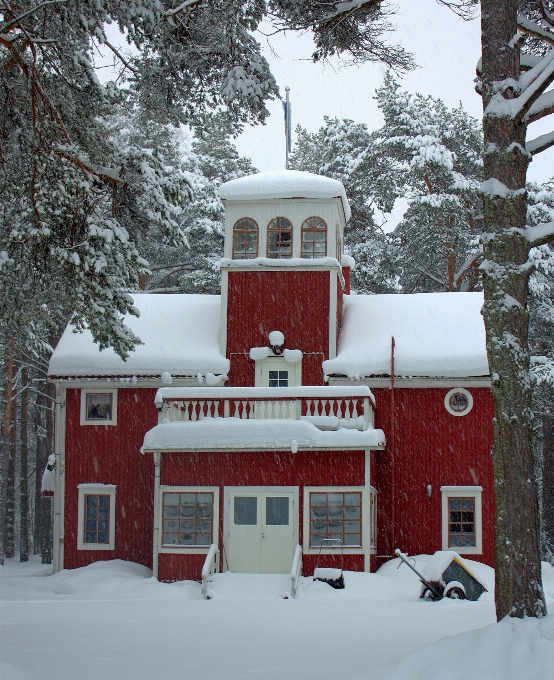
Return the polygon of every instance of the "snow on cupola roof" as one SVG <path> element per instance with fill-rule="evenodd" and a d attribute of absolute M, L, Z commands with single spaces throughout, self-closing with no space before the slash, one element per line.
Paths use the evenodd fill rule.
<path fill-rule="evenodd" d="M 219 195 L 222 200 L 245 201 L 282 198 L 287 199 L 295 198 L 316 199 L 322 199 L 341 198 L 346 222 L 349 220 L 351 213 L 349 204 L 343 184 L 338 180 L 306 172 L 291 170 L 282 170 L 255 174 L 236 179 L 223 183 L 219 188 Z"/>
<path fill-rule="evenodd" d="M 227 374 L 230 362 L 219 352 L 219 339 L 221 304 L 220 296 L 185 294 L 142 294 L 132 294 L 135 307 L 140 311 L 140 317 L 126 316 L 125 322 L 144 344 L 138 345 L 125 362 L 110 348 L 100 351 L 89 330 L 74 334 L 71 324 L 67 326 L 50 360 L 49 377 L 122 377 L 143 376 L 160 377 L 164 371 L 174 376 L 194 376 L 210 372 L 216 375 Z"/>
<path fill-rule="evenodd" d="M 395 375 L 410 377 L 477 377 L 490 375 L 487 357 L 485 331 L 481 310 L 483 303 L 483 293 L 436 293 L 345 296 L 338 354 L 336 358 L 322 362 L 325 375 L 347 375 L 351 380 L 374 376 L 390 375 L 391 359 L 391 336 L 395 337 Z"/>

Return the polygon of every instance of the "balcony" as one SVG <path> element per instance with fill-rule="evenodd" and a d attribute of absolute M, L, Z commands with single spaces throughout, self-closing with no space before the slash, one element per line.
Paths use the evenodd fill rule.
<path fill-rule="evenodd" d="M 348 386 L 330 387 L 302 386 L 277 388 L 261 387 L 230 387 L 160 388 L 156 394 L 155 403 L 159 413 L 158 423 L 199 421 L 208 418 L 233 418 L 243 420 L 305 420 L 321 430 L 329 431 L 347 428 L 363 431 L 374 427 L 374 398 L 367 386 Z"/>

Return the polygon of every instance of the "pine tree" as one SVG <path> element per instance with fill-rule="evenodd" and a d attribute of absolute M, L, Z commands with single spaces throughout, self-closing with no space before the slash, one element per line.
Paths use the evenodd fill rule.
<path fill-rule="evenodd" d="M 183 154 L 181 170 L 191 190 L 191 199 L 181 206 L 180 224 L 188 242 L 186 246 L 171 247 L 158 238 L 154 230 L 143 246 L 142 254 L 151 262 L 153 273 L 146 285 L 146 290 L 157 291 L 220 294 L 220 280 L 219 261 L 223 254 L 224 228 L 224 207 L 217 193 L 219 187 L 223 182 L 257 172 L 248 158 L 240 157 L 231 138 L 233 131 L 232 123 L 226 115 L 220 114 L 206 115 L 194 132 L 189 151 Z M 185 152 L 181 144 L 181 153 Z"/>
<path fill-rule="evenodd" d="M 387 238 L 377 217 L 378 213 L 391 211 L 395 200 L 394 181 L 394 171 L 387 158 L 380 154 L 374 138 L 367 130 L 367 126 L 347 119 L 341 120 L 324 117 L 325 124 L 317 133 L 310 133 L 298 126 L 296 131 L 298 140 L 290 159 L 290 167 L 331 177 L 340 181 L 344 184 L 352 212 L 345 234 L 345 251 L 356 259 L 356 268 L 353 272 L 352 283 L 354 290 L 361 293 L 373 293 L 388 292 L 394 288 L 394 276 L 391 266 L 391 252 Z"/>
<path fill-rule="evenodd" d="M 409 199 L 409 207 L 393 235 L 396 257 L 395 265 L 401 289 L 405 292 L 472 290 L 478 285 L 476 266 L 479 255 L 478 239 L 481 228 L 481 204 L 479 188 L 482 177 L 482 143 L 479 123 L 468 115 L 461 105 L 455 109 L 448 109 L 441 100 L 404 91 L 388 72 L 382 87 L 377 90 L 376 98 L 385 119 L 384 126 L 377 132 L 376 144 L 378 152 L 388 159 L 393 171 L 395 195 Z"/>

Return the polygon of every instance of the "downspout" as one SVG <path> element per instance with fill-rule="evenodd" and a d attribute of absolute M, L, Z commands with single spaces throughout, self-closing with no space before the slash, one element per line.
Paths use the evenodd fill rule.
<path fill-rule="evenodd" d="M 154 467 L 154 519 L 153 542 L 153 575 L 157 580 L 158 576 L 158 561 L 159 547 L 160 495 L 160 479 L 161 455 L 159 451 L 153 453 Z"/>
<path fill-rule="evenodd" d="M 395 341 L 394 336 L 391 336 L 391 369 L 390 367 L 391 379 L 390 391 L 391 397 L 391 444 L 390 448 L 391 458 L 391 552 L 394 557 L 395 543 L 395 454 L 396 432 L 395 395 L 394 383 L 395 379 L 395 359 L 394 355 L 395 347 Z"/>

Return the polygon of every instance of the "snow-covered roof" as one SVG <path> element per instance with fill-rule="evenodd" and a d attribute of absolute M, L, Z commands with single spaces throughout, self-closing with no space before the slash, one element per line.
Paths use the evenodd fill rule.
<path fill-rule="evenodd" d="M 220 354 L 220 296 L 184 294 L 145 294 L 133 294 L 134 305 L 140 312 L 140 317 L 127 316 L 124 321 L 145 344 L 136 347 L 125 362 L 110 348 L 100 351 L 89 330 L 75 334 L 71 325 L 66 328 L 50 360 L 49 376 L 159 376 L 165 371 L 174 376 L 196 375 L 200 373 L 226 374 L 229 369 L 229 361 Z"/>
<path fill-rule="evenodd" d="M 385 435 L 381 429 L 369 429 L 362 431 L 351 429 L 341 429 L 334 431 L 322 431 L 306 420 L 264 420 L 229 418 L 205 418 L 198 421 L 183 421 L 160 424 L 146 433 L 144 438 L 143 451 L 170 450 L 177 451 L 200 450 L 208 451 L 226 449 L 257 450 L 296 450 L 307 449 L 316 450 L 341 448 L 346 450 L 382 447 L 385 443 Z"/>
<path fill-rule="evenodd" d="M 359 295 L 345 296 L 338 354 L 336 358 L 323 362 L 325 375 L 347 375 L 351 380 L 369 376 L 390 375 L 391 359 L 391 336 L 395 337 L 395 375 L 419 377 L 474 377 L 490 375 L 486 351 L 484 322 L 480 312 L 483 303 L 483 293 L 435 293 L 404 295 Z"/>
<path fill-rule="evenodd" d="M 282 170 L 255 174 L 232 180 L 222 184 L 219 188 L 219 196 L 224 200 L 234 200 L 238 201 L 257 200 L 280 198 L 295 198 L 318 199 L 341 198 L 346 221 L 350 219 L 350 209 L 343 184 L 339 181 L 323 176 L 301 171 L 289 170 Z"/>

